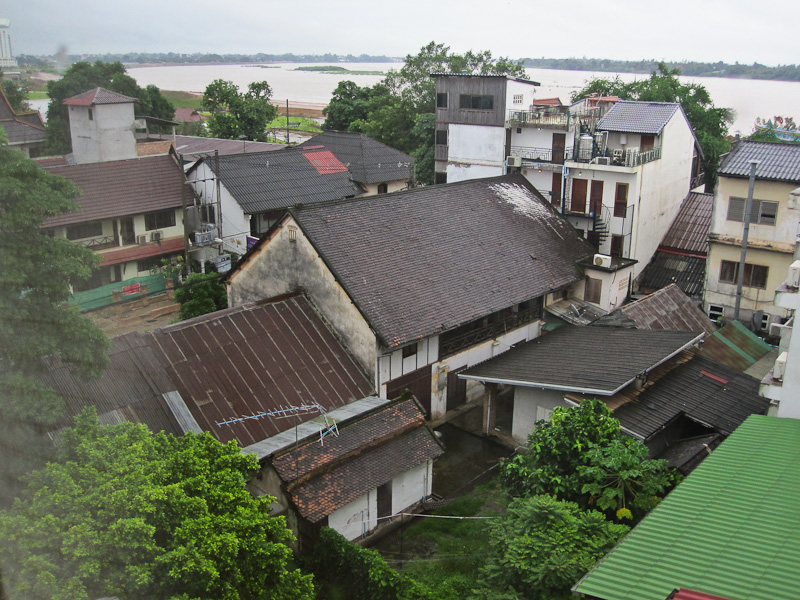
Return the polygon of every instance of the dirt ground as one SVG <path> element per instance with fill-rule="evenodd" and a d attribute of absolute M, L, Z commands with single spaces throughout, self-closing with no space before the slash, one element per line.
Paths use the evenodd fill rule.
<path fill-rule="evenodd" d="M 179 308 L 178 304 L 163 294 L 149 298 L 147 304 L 143 304 L 140 300 L 127 304 L 107 307 L 85 313 L 107 336 L 114 337 L 134 331 L 145 332 L 168 325 L 176 319 Z"/>

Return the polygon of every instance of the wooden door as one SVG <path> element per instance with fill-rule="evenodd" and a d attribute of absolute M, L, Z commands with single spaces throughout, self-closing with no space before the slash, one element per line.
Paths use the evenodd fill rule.
<path fill-rule="evenodd" d="M 599 180 L 593 180 L 591 184 L 590 203 L 590 212 L 597 216 L 601 215 L 603 191 L 603 181 Z"/>
<path fill-rule="evenodd" d="M 559 207 L 561 206 L 562 173 L 558 172 L 554 172 L 552 175 L 552 183 L 551 202 L 554 206 Z"/>
<path fill-rule="evenodd" d="M 641 144 L 640 151 L 644 152 L 653 149 L 654 145 L 654 139 L 655 139 L 654 135 L 641 135 Z"/>
<path fill-rule="evenodd" d="M 392 515 L 392 485 L 391 481 L 377 487 L 377 506 L 378 518 L 384 518 Z"/>
<path fill-rule="evenodd" d="M 588 183 L 586 179 L 572 179 L 571 201 L 570 212 L 577 213 L 586 213 L 586 204 Z"/>
<path fill-rule="evenodd" d="M 564 164 L 565 144 L 566 134 L 562 133 L 553 133 L 552 146 L 552 163 L 557 164 Z"/>
<path fill-rule="evenodd" d="M 418 369 L 391 381 L 387 385 L 387 399 L 394 399 L 398 397 L 407 389 L 412 392 L 425 411 L 426 416 L 430 416 L 431 406 L 431 390 L 432 384 L 431 365 Z"/>
<path fill-rule="evenodd" d="M 464 368 L 448 372 L 447 389 L 447 395 L 446 410 L 449 411 L 454 409 L 466 403 L 466 390 L 467 384 L 466 380 L 459 378 L 458 373 L 464 370 Z"/>

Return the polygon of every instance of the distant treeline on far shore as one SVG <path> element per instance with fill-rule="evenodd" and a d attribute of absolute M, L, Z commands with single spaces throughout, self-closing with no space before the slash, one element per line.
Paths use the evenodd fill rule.
<path fill-rule="evenodd" d="M 69 56 L 68 63 L 82 60 L 111 62 L 120 61 L 127 64 L 226 63 L 272 63 L 279 62 L 302 63 L 375 63 L 402 62 L 403 58 L 380 55 L 340 55 L 329 53 L 300 55 L 291 53 L 281 54 L 232 54 L 136 53 Z M 800 81 L 800 65 L 767 66 L 757 63 L 751 65 L 687 61 L 689 62 L 665 62 L 670 69 L 678 68 L 683 75 L 692 76 L 739 78 L 792 81 Z M 585 71 L 649 74 L 657 70 L 659 61 L 653 60 L 628 61 L 592 58 L 523 58 L 522 62 L 525 67 Z M 16 57 L 21 65 L 46 66 L 55 62 L 57 57 L 36 57 L 24 55 Z"/>

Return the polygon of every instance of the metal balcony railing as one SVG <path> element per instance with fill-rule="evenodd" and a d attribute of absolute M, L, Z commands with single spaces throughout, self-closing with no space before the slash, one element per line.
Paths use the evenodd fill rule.
<path fill-rule="evenodd" d="M 521 146 L 511 146 L 511 155 L 520 157 L 524 159 L 536 162 L 553 162 L 553 152 L 552 148 L 545 148 Z"/>
<path fill-rule="evenodd" d="M 81 245 L 95 250 L 99 250 L 119 246 L 119 242 L 117 238 L 113 236 L 104 236 L 86 240 L 82 240 L 75 242 Z"/>
<path fill-rule="evenodd" d="M 538 110 L 512 110 L 508 110 L 508 121 L 523 124 L 529 124 L 541 126 L 550 126 L 564 128 L 569 128 L 571 116 L 568 112 L 553 112 L 546 109 Z"/>

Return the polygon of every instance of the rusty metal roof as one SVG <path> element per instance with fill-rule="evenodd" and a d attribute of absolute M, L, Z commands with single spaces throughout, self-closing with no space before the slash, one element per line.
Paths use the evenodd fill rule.
<path fill-rule="evenodd" d="M 66 403 L 66 418 L 59 426 L 70 425 L 72 418 L 88 406 L 95 406 L 102 424 L 120 423 L 127 421 L 146 424 L 151 430 L 180 435 L 184 432 L 163 397 L 177 389 L 162 368 L 155 354 L 149 346 L 147 336 L 139 333 L 131 333 L 113 339 L 109 355 L 110 363 L 99 379 L 84 381 L 69 367 L 65 365 L 56 356 L 45 359 L 48 369 L 41 377 L 42 381 L 54 389 Z"/>
<path fill-rule="evenodd" d="M 601 317 L 592 324 L 619 326 L 619 316 L 630 320 L 635 327 L 641 329 L 680 331 L 704 331 L 708 334 L 712 334 L 717 330 L 715 326 L 696 303 L 683 293 L 678 285 L 672 284 L 641 299 L 626 305 L 606 317 Z"/>
<path fill-rule="evenodd" d="M 389 481 L 394 477 L 441 455 L 445 451 L 425 423 L 424 416 L 415 400 L 411 398 L 387 403 L 358 418 L 338 424 L 338 436 L 328 436 L 322 444 L 314 437 L 274 458 L 272 464 L 285 485 L 290 498 L 304 518 L 316 522 L 370 490 Z"/>
<path fill-rule="evenodd" d="M 706 339 L 701 348 L 701 354 L 715 361 L 729 366 L 740 371 L 744 371 L 765 355 L 771 350 L 771 346 L 762 340 L 737 321 L 733 321 Z"/>
<path fill-rule="evenodd" d="M 162 364 L 200 427 L 224 443 L 235 439 L 244 447 L 263 440 L 319 415 L 318 411 L 288 411 L 284 419 L 277 416 L 246 419 L 230 424 L 218 424 L 234 419 L 303 406 L 318 404 L 328 411 L 374 393 L 371 384 L 304 295 L 293 295 L 213 313 L 151 332 L 152 343 Z"/>
<path fill-rule="evenodd" d="M 708 237 L 710 229 L 713 204 L 714 198 L 713 194 L 690 192 L 683 202 L 678 214 L 662 240 L 660 248 L 665 249 L 679 250 L 697 256 L 707 257 L 708 249 Z"/>
<path fill-rule="evenodd" d="M 44 220 L 42 227 L 51 227 L 140 214 L 163 209 L 182 207 L 184 186 L 189 200 L 192 188 L 183 185 L 182 170 L 173 154 L 168 154 L 123 160 L 56 167 L 47 170 L 52 173 L 63 176 L 73 181 L 83 193 L 76 201 L 82 207 L 78 211 L 55 216 Z"/>

